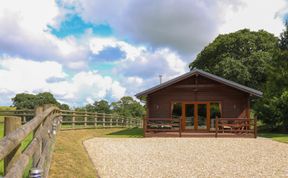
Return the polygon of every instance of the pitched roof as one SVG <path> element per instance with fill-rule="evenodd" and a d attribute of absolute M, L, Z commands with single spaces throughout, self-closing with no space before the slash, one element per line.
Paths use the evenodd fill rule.
<path fill-rule="evenodd" d="M 237 89 L 255 96 L 261 97 L 263 93 L 262 92 L 248 87 L 232 81 L 223 78 L 207 72 L 197 69 L 196 69 L 191 70 L 191 71 L 180 76 L 163 83 L 151 88 L 136 94 L 135 96 L 138 98 L 142 96 L 145 96 L 152 93 L 176 83 L 192 76 L 196 74 L 198 74 L 205 77 L 218 82 Z"/>

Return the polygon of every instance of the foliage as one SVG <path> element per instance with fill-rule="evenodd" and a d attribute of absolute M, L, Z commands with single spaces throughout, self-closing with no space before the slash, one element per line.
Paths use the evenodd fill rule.
<path fill-rule="evenodd" d="M 116 113 L 122 116 L 129 117 L 142 117 L 144 114 L 145 110 L 143 106 L 138 102 L 131 97 L 129 96 L 124 96 L 126 97 L 122 97 L 119 101 L 111 103 L 112 108 L 114 113 Z"/>
<path fill-rule="evenodd" d="M 288 25 L 286 22 L 286 29 L 280 36 L 278 44 L 279 48 L 274 51 L 273 60 L 269 67 L 268 74 L 268 78 L 264 88 L 264 94 L 263 98 L 258 101 L 255 106 L 256 112 L 261 120 L 268 126 L 272 129 L 282 129 L 288 131 L 288 71 L 288 48 L 287 44 L 288 38 Z"/>
<path fill-rule="evenodd" d="M 62 104 L 58 107 L 62 110 L 70 110 L 70 109 L 69 105 L 65 104 Z"/>
<path fill-rule="evenodd" d="M 90 112 L 107 113 L 112 113 L 120 115 L 126 117 L 139 117 L 139 118 L 143 116 L 145 111 L 144 106 L 141 105 L 140 102 L 137 101 L 132 98 L 133 97 L 127 96 L 123 96 L 119 101 L 113 102 L 110 105 L 108 101 L 104 100 L 96 101 L 92 104 L 87 104 L 87 105 L 83 107 L 79 107 L 74 110 L 79 111 L 86 111 Z"/>
<path fill-rule="evenodd" d="M 109 105 L 108 101 L 104 100 L 99 100 L 101 101 L 96 101 L 92 104 L 94 105 L 90 104 L 87 105 L 86 104 L 85 109 L 90 112 L 105 113 L 111 113 L 110 105 Z"/>
<path fill-rule="evenodd" d="M 17 108 L 18 109 L 33 109 L 37 106 L 43 105 L 46 104 L 53 104 L 57 106 L 60 106 L 60 104 L 54 97 L 51 93 L 47 92 L 43 92 L 36 95 L 24 93 L 16 94 L 16 95 L 13 99 L 12 97 L 13 105 L 13 106 Z"/>
<path fill-rule="evenodd" d="M 274 50 L 277 48 L 277 38 L 273 35 L 267 32 L 262 30 L 255 32 L 247 29 L 243 29 L 233 33 L 223 35 L 219 35 L 216 39 L 202 50 L 197 56 L 196 60 L 189 65 L 190 69 L 197 68 L 201 69 L 208 72 L 215 74 L 222 77 L 242 84 L 250 87 L 258 89 L 262 89 L 264 84 L 267 79 L 267 66 L 269 66 L 271 62 Z"/>

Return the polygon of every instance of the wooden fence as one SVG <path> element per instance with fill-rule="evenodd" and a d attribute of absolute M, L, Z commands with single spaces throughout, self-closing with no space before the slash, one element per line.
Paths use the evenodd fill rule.
<path fill-rule="evenodd" d="M 22 125 L 21 124 L 21 118 L 19 117 L 11 116 L 5 117 L 4 127 L 5 133 L 5 137 L 0 140 L 0 159 L 3 160 L 4 158 L 4 167 L 5 177 L 10 178 L 18 178 L 23 177 L 24 172 L 28 165 L 30 160 L 32 160 L 32 167 L 41 170 L 43 177 L 47 177 L 49 171 L 52 152 L 55 140 L 55 136 L 58 129 L 60 125 L 61 117 L 60 110 L 55 107 L 49 107 L 48 105 L 43 107 L 38 107 L 35 111 L 35 116 L 29 121 Z M 25 138 L 26 138 L 32 133 L 32 139 L 23 152 L 20 148 L 21 144 Z M 26 117 L 26 115 L 14 114 L 18 116 L 22 116 L 22 123 L 23 121 L 23 117 Z M 18 128 L 14 127 L 18 124 Z M 17 113 L 18 111 L 14 112 Z"/>
<path fill-rule="evenodd" d="M 92 128 L 101 128 L 122 127 L 142 127 L 142 119 L 138 118 L 126 118 L 113 114 L 96 113 L 92 112 L 85 112 L 73 111 L 61 110 L 61 115 L 63 118 L 61 126 L 61 130 L 71 129 Z"/>
<path fill-rule="evenodd" d="M 22 177 L 25 169 L 28 165 L 30 159 L 32 159 L 32 167 L 43 171 L 43 177 L 47 177 L 49 172 L 51 157 L 57 131 L 61 128 L 61 130 L 72 129 L 92 128 L 123 127 L 142 127 L 142 119 L 121 117 L 117 115 L 100 113 L 60 110 L 59 108 L 48 105 L 43 107 L 39 107 L 34 110 L 14 110 L 0 111 L 0 116 L 5 116 L 4 125 L 5 137 L 0 140 L 0 159 L 4 161 L 4 171 L 5 177 L 13 177 L 18 178 Z M 20 146 L 24 139 L 31 134 L 33 135 L 32 140 L 29 145 L 25 148 L 23 152 L 20 150 Z"/>

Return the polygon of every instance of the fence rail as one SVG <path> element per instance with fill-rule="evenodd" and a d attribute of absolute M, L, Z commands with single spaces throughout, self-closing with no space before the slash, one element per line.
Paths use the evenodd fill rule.
<path fill-rule="evenodd" d="M 48 105 L 44 107 L 38 107 L 35 111 L 34 117 L 29 121 L 22 125 L 21 124 L 21 118 L 14 116 L 20 111 L 6 112 L 11 114 L 9 117 L 5 116 L 5 122 L 4 127 L 5 133 L 5 137 L 0 140 L 0 159 L 3 160 L 4 158 L 4 167 L 5 177 L 10 178 L 19 178 L 23 176 L 25 168 L 28 166 L 30 160 L 32 159 L 32 166 L 35 168 L 43 171 L 42 173 L 43 177 L 47 177 L 48 175 L 52 153 L 52 151 L 55 141 L 55 135 L 59 127 L 61 118 L 60 111 L 57 107 L 49 107 Z M 21 153 L 20 146 L 24 139 L 32 133 L 33 138 L 27 147 Z M 18 128 L 13 128 L 17 119 L 19 122 Z"/>
<path fill-rule="evenodd" d="M 90 128 L 97 128 L 118 127 L 142 127 L 142 119 L 138 118 L 125 118 L 118 115 L 113 114 L 97 113 L 89 112 L 85 112 L 71 111 L 61 110 L 61 115 L 63 118 L 61 126 L 61 130 L 69 129 Z"/>
<path fill-rule="evenodd" d="M 55 135 L 58 130 L 90 128 L 123 127 L 142 127 L 142 120 L 135 118 L 126 118 L 113 114 L 96 113 L 83 111 L 76 111 L 60 110 L 59 108 L 47 105 L 43 107 L 39 107 L 34 110 L 14 110 L 0 111 L 0 116 L 5 116 L 4 127 L 5 132 L 8 131 L 5 135 L 5 137 L 0 140 L 0 159 L 4 161 L 4 171 L 5 177 L 18 177 L 22 177 L 25 169 L 32 158 L 32 167 L 43 171 L 43 177 L 47 177 L 49 172 L 51 157 L 55 139 Z M 20 146 L 24 139 L 31 134 L 33 135 L 32 141 L 21 154 Z M 18 128 L 14 128 L 15 124 L 15 121 L 19 121 Z"/>

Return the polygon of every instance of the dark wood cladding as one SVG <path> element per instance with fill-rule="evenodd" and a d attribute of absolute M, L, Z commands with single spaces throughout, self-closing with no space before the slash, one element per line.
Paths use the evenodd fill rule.
<path fill-rule="evenodd" d="M 247 117 L 247 113 L 249 94 L 236 89 L 217 82 L 199 75 L 194 75 L 188 78 L 156 92 L 152 93 L 147 96 L 148 116 L 150 118 L 171 118 L 171 102 L 197 102 L 202 101 L 217 102 L 221 102 L 222 112 L 222 117 L 229 118 Z"/>

